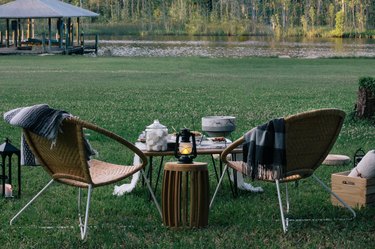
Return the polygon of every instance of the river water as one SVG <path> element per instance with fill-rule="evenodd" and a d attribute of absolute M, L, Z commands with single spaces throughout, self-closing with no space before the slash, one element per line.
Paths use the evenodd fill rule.
<path fill-rule="evenodd" d="M 119 56 L 134 57 L 138 56 L 147 57 L 158 57 L 169 56 L 173 57 L 184 56 L 217 57 L 270 57 L 293 58 L 321 58 L 344 57 L 371 57 L 375 58 L 375 39 L 329 38 L 316 38 L 312 39 L 300 38 L 291 38 L 280 40 L 275 39 L 272 37 L 259 36 L 255 37 L 251 36 L 235 37 L 207 36 L 152 36 L 148 37 L 128 36 L 118 36 L 114 37 L 100 36 L 98 56 Z"/>

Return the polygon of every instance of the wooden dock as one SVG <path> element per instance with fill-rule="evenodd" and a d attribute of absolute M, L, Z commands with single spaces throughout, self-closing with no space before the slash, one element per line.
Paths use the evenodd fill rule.
<path fill-rule="evenodd" d="M 28 55 L 49 54 L 65 54 L 69 55 L 76 54 L 82 54 L 80 55 L 91 53 L 95 53 L 96 55 L 97 50 L 95 47 L 91 46 L 83 47 L 81 46 L 71 47 L 67 49 L 63 48 L 53 47 L 50 49 L 45 49 L 45 50 L 40 46 L 32 46 L 31 49 L 27 48 L 19 48 L 11 47 L 5 48 L 7 47 L 1 47 L 0 50 L 0 56 L 3 55 Z"/>
<path fill-rule="evenodd" d="M 70 46 L 63 43 L 59 45 L 51 43 L 51 45 L 48 45 L 48 40 L 43 40 L 40 42 L 24 42 L 19 46 L 11 45 L 7 47 L 3 44 L 4 45 L 0 44 L 0 55 L 27 55 L 50 54 L 64 54 L 68 55 L 77 54 L 82 54 L 80 55 L 92 53 L 97 54 L 98 50 L 98 35 L 95 35 L 95 40 L 85 40 L 83 35 L 80 45 Z"/>

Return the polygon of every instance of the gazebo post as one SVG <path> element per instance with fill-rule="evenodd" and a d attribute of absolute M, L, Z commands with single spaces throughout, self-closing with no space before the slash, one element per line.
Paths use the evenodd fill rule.
<path fill-rule="evenodd" d="M 30 30 L 32 29 L 31 26 L 32 26 L 31 21 L 32 23 L 31 18 L 28 18 L 27 27 L 27 39 L 31 38 L 32 31 Z"/>
<path fill-rule="evenodd" d="M 67 38 L 68 38 L 66 42 L 68 48 L 70 46 L 71 36 L 71 19 L 69 16 L 67 26 Z"/>
<path fill-rule="evenodd" d="M 21 19 L 20 27 L 21 33 L 21 42 L 25 40 L 24 36 L 24 32 L 25 24 L 24 19 Z"/>
<path fill-rule="evenodd" d="M 61 50 L 62 46 L 62 39 L 63 41 L 62 37 L 62 33 L 63 23 L 62 18 L 59 18 L 57 24 L 58 22 L 57 29 L 58 27 L 59 41 L 59 47 Z"/>
<path fill-rule="evenodd" d="M 18 42 L 18 46 L 16 47 L 21 47 L 22 43 L 21 45 L 21 23 L 20 19 L 17 19 L 17 26 Z"/>
<path fill-rule="evenodd" d="M 80 19 L 81 18 L 77 17 L 77 22 L 76 35 L 77 43 L 78 47 L 80 43 L 80 34 L 79 36 L 80 32 Z"/>
<path fill-rule="evenodd" d="M 68 52 L 69 39 L 68 28 L 66 24 L 65 31 L 65 53 L 67 56 Z"/>
<path fill-rule="evenodd" d="M 71 44 L 73 48 L 74 46 L 74 21 L 71 21 L 71 34 L 70 32 L 71 38 Z"/>
<path fill-rule="evenodd" d="M 6 46 L 8 49 L 9 45 L 9 19 L 6 19 Z"/>
<path fill-rule="evenodd" d="M 14 47 L 18 47 L 18 39 L 17 26 L 17 22 L 16 20 L 12 20 L 11 24 L 12 28 L 12 38 Z"/>
<path fill-rule="evenodd" d="M 31 38 L 35 38 L 35 33 L 34 35 L 35 27 L 35 20 L 33 19 L 31 19 L 31 27 L 32 33 L 31 34 Z"/>
<path fill-rule="evenodd" d="M 49 52 L 51 49 L 51 42 L 52 38 L 51 23 L 51 18 L 48 18 L 48 35 L 49 41 L 48 46 Z"/>

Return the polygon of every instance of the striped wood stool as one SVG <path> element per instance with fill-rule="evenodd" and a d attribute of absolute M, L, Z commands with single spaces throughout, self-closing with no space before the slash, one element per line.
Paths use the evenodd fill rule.
<path fill-rule="evenodd" d="M 171 227 L 206 227 L 208 224 L 209 202 L 209 181 L 207 163 L 195 162 L 191 164 L 179 164 L 176 162 L 169 162 L 165 164 L 162 191 L 162 205 L 163 221 L 164 225 Z"/>

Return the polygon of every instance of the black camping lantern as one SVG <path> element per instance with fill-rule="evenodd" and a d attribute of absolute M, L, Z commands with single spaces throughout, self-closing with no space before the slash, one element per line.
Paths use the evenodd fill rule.
<path fill-rule="evenodd" d="M 18 193 L 17 197 L 20 197 L 21 193 L 21 178 L 20 157 L 20 150 L 13 146 L 8 138 L 6 138 L 4 143 L 0 145 L 0 153 L 2 161 L 1 162 L 2 171 L 0 177 L 2 181 L 1 189 L 2 191 L 2 196 L 5 197 L 13 197 L 12 192 L 12 157 L 14 154 L 17 156 L 18 170 Z M 8 163 L 8 175 L 6 175 L 6 163 Z M 7 183 L 6 185 L 6 181 L 7 179 Z"/>
<path fill-rule="evenodd" d="M 195 134 L 191 133 L 189 129 L 185 128 L 179 132 L 176 136 L 175 157 L 178 158 L 178 163 L 184 164 L 188 164 L 193 163 L 193 159 L 197 156 L 196 145 Z M 190 141 L 190 137 L 192 138 L 192 142 Z"/>

